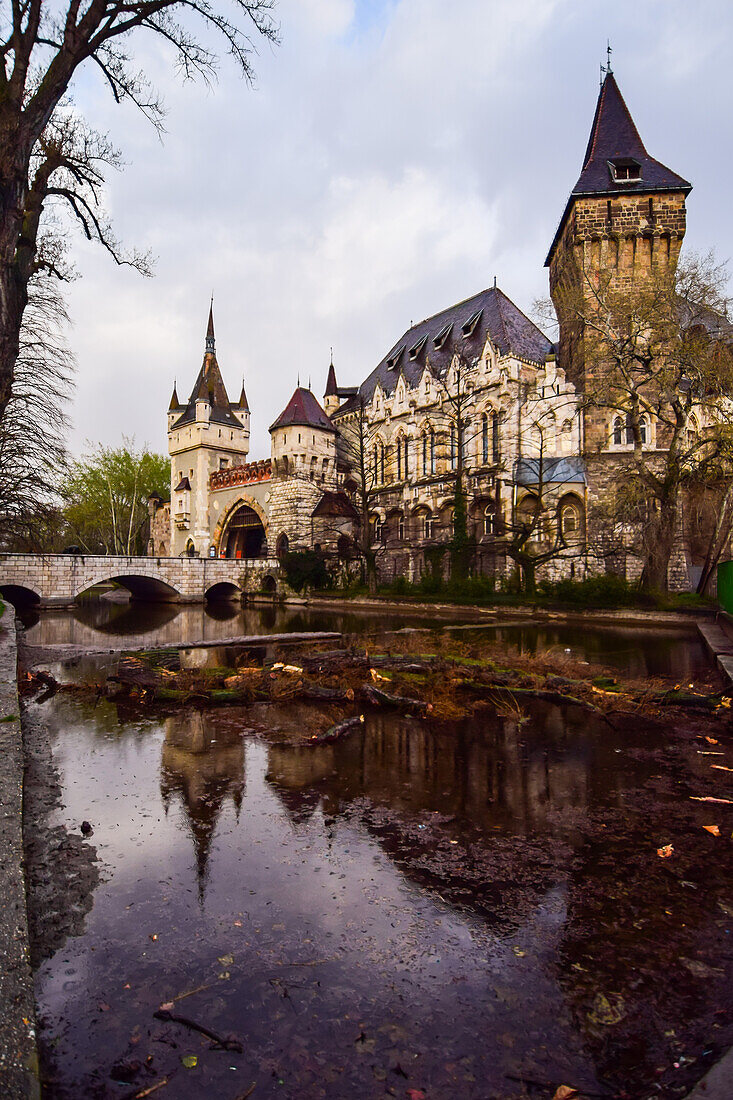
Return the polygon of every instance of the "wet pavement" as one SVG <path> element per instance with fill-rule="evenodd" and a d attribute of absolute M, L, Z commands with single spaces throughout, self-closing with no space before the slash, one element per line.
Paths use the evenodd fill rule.
<path fill-rule="evenodd" d="M 614 731 L 573 707 L 531 706 L 520 723 L 487 709 L 458 724 L 374 714 L 355 735 L 329 745 L 295 745 L 313 719 L 314 707 L 262 705 L 148 718 L 59 696 L 28 705 L 28 717 L 46 728 L 63 802 L 50 810 L 50 824 L 77 834 L 82 820 L 91 822 L 101 878 L 86 905 L 71 893 L 80 921 L 62 945 L 40 933 L 36 987 L 47 1097 L 131 1097 L 165 1081 L 155 1095 L 179 1097 L 266 1097 L 502 1098 L 548 1096 L 563 1082 L 597 1095 L 682 1096 L 731 1040 L 731 807 L 692 803 L 691 793 L 733 791 L 725 772 L 710 772 L 710 759 L 733 765 L 729 734 L 712 750 L 691 718 L 678 730 L 635 719 Z M 184 1023 L 154 1018 L 160 1005 L 243 1047 L 223 1051 Z M 44 897 L 45 917 L 65 905 L 63 891 Z M 700 827 L 715 816 L 728 832 L 718 839 Z M 676 857 L 662 861 L 655 849 L 672 842 Z M 84 874 L 72 861 L 72 882 Z"/>

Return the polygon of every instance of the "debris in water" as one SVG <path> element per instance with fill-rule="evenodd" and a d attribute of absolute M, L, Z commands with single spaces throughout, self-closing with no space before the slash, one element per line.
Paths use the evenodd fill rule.
<path fill-rule="evenodd" d="M 657 849 L 657 855 L 661 858 L 668 858 L 672 856 L 674 852 L 674 848 L 672 844 L 667 844 Z"/>
<path fill-rule="evenodd" d="M 702 827 L 714 836 L 718 837 L 721 835 L 719 827 L 716 823 L 712 825 L 703 825 Z"/>

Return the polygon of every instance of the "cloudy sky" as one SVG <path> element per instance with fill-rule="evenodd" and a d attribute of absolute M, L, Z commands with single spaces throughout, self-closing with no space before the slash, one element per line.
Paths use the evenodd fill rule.
<path fill-rule="evenodd" d="M 115 444 L 123 434 L 165 451 L 165 414 L 175 377 L 181 399 L 187 397 L 200 366 L 209 299 L 214 292 L 217 354 L 231 396 L 245 378 L 253 425 L 251 458 L 269 455 L 267 428 L 286 403 L 299 377 L 321 397 L 332 345 L 339 383 L 358 384 L 409 325 L 491 284 L 493 280 L 525 311 L 547 290 L 543 260 L 582 160 L 597 97 L 599 65 L 610 37 L 614 72 L 649 152 L 695 184 L 688 205 L 688 247 L 733 259 L 733 221 L 730 204 L 733 5 L 725 0 L 402 0 L 279 0 L 280 47 L 262 46 L 255 62 L 258 83 L 250 90 L 225 59 L 213 88 L 177 80 L 163 44 L 139 38 L 136 53 L 168 106 L 164 141 L 132 109 L 115 106 L 93 72 L 82 73 L 74 89 L 77 104 L 97 127 L 109 132 L 124 153 L 125 169 L 110 181 L 108 205 L 118 237 L 156 256 L 154 279 L 115 266 L 101 250 L 75 239 L 74 253 L 81 278 L 70 288 L 71 340 L 78 362 L 72 447 L 78 454 L 89 440 Z"/>

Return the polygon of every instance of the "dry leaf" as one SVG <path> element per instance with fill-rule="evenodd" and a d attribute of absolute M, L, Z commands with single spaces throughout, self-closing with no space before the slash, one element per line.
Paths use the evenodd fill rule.
<path fill-rule="evenodd" d="M 709 736 L 705 736 L 705 741 L 710 744 L 716 745 L 720 743 L 718 740 Z"/>
<path fill-rule="evenodd" d="M 733 768 L 728 767 L 723 765 L 716 764 L 712 764 L 711 767 L 715 769 L 720 770 L 727 772 L 733 772 Z"/>
<path fill-rule="evenodd" d="M 661 858 L 667 858 L 671 857 L 674 851 L 673 845 L 667 844 L 657 849 L 657 855 Z"/>
<path fill-rule="evenodd" d="M 716 824 L 712 825 L 704 825 L 701 827 L 713 835 L 717 837 L 721 836 L 719 826 Z"/>
<path fill-rule="evenodd" d="M 690 796 L 690 799 L 696 801 L 713 803 L 733 805 L 733 800 L 732 800 L 710 796 Z"/>
<path fill-rule="evenodd" d="M 553 1096 L 552 1100 L 575 1100 L 573 1099 L 580 1096 L 577 1090 L 569 1086 L 560 1085 Z"/>

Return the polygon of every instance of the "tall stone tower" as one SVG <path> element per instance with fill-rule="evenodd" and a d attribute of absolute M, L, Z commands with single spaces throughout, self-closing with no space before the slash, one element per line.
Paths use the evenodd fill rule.
<path fill-rule="evenodd" d="M 208 557 L 211 526 L 209 512 L 209 479 L 212 472 L 244 464 L 249 450 L 250 414 L 243 384 L 239 401 L 235 404 L 230 403 L 216 357 L 212 304 L 209 315 L 203 362 L 187 404 L 183 407 L 179 404 L 175 386 L 168 412 L 168 447 L 171 458 L 171 555 L 176 556 L 186 552 Z"/>
<path fill-rule="evenodd" d="M 609 66 L 601 88 L 581 174 L 570 195 L 546 261 L 550 271 L 550 291 L 559 321 L 559 366 L 582 393 L 591 393 L 594 379 L 605 367 L 588 356 L 583 328 L 570 304 L 581 293 L 590 303 L 593 288 L 603 280 L 613 289 L 629 286 L 677 263 L 686 225 L 685 201 L 692 184 L 650 156 L 647 152 Z M 607 442 L 608 428 L 604 418 L 593 413 L 585 417 L 585 449 L 590 452 L 601 450 Z"/>

